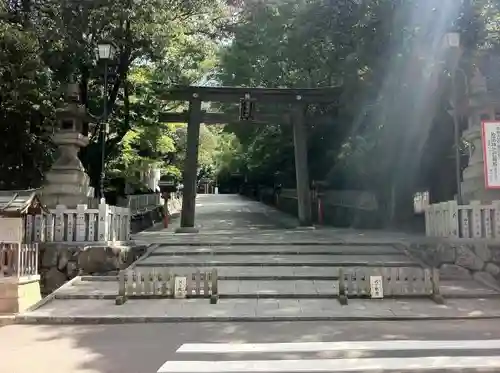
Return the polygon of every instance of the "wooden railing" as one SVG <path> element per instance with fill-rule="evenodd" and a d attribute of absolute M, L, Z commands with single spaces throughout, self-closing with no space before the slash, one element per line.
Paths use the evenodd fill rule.
<path fill-rule="evenodd" d="M 121 199 L 118 204 L 123 207 L 129 208 L 133 216 L 134 215 L 140 212 L 151 210 L 162 205 L 160 193 L 150 193 L 152 194 L 128 195 L 125 199 Z"/>
<path fill-rule="evenodd" d="M 377 217 L 379 208 L 376 196 L 371 191 L 341 190 L 324 190 L 319 192 L 315 190 L 310 190 L 311 198 L 312 218 L 314 222 L 321 225 L 326 224 L 342 227 L 375 228 L 379 227 L 380 221 Z M 292 189 L 284 188 L 278 191 L 272 188 L 258 188 L 257 195 L 259 200 L 265 203 L 271 204 L 281 210 L 294 215 L 298 215 L 298 206 L 297 193 L 296 189 Z M 253 196 L 246 190 L 247 195 Z"/>
<path fill-rule="evenodd" d="M 373 193 L 365 191 L 349 190 L 328 190 L 317 193 L 311 190 L 311 196 L 313 200 L 321 199 L 324 206 L 328 205 L 363 210 L 373 211 L 378 209 L 377 199 Z M 281 198 L 288 198 L 297 199 L 297 189 L 281 189 L 279 196 Z"/>
<path fill-rule="evenodd" d="M 0 278 L 5 277 L 18 277 L 33 276 L 38 274 L 38 244 L 0 243 Z"/>
<path fill-rule="evenodd" d="M 425 210 L 426 236 L 461 238 L 500 238 L 500 201 L 494 201 L 490 204 L 482 204 L 478 201 L 472 201 L 467 205 L 458 205 L 456 201 L 450 201 L 431 205 Z"/>
<path fill-rule="evenodd" d="M 131 209 L 103 204 L 99 204 L 97 208 L 89 208 L 88 205 L 78 205 L 76 209 L 69 209 L 64 206 L 60 205 L 55 208 L 50 210 L 50 214 L 38 215 L 34 216 L 28 215 L 25 219 L 25 242 L 89 242 L 128 241 L 130 236 L 130 221 L 131 217 L 130 210 Z"/>

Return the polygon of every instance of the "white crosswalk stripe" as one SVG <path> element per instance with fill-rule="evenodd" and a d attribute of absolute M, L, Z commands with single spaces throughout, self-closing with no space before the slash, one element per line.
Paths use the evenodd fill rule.
<path fill-rule="evenodd" d="M 474 349 L 500 349 L 500 340 L 448 340 L 444 341 L 432 340 L 423 341 L 419 340 L 389 340 L 385 341 L 359 341 L 325 342 L 289 343 L 228 343 L 184 344 L 176 351 L 179 353 L 212 353 L 210 354 L 265 352 L 298 352 L 321 351 L 351 351 L 355 350 L 359 351 L 363 350 L 380 351 L 403 350 L 438 350 L 461 349 L 473 350 Z"/>
<path fill-rule="evenodd" d="M 255 372 L 282 373 L 288 372 L 292 373 L 355 372 L 382 372 L 461 371 L 465 369 L 469 371 L 494 372 L 500 371 L 500 340 L 446 340 L 442 341 L 424 340 L 393 340 L 385 341 L 302 342 L 298 343 L 202 343 L 184 344 L 177 350 L 176 359 L 165 362 L 156 373 L 251 373 Z M 323 353 L 341 353 L 333 358 L 324 358 Z M 397 356 L 386 356 L 393 353 Z M 270 358 L 270 354 L 278 355 Z M 377 353 L 383 356 L 376 357 Z M 185 358 L 191 356 L 191 360 Z"/>

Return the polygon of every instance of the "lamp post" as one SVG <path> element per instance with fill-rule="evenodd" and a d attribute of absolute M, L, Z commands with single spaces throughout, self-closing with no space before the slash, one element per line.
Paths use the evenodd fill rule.
<path fill-rule="evenodd" d="M 457 202 L 460 206 L 462 203 L 461 169 L 460 138 L 460 130 L 458 112 L 459 101 L 456 86 L 456 82 L 457 72 L 461 72 L 464 76 L 467 85 L 467 78 L 464 72 L 458 66 L 461 53 L 460 44 L 460 33 L 447 33 L 444 39 L 445 47 L 450 50 L 456 52 L 453 57 L 453 62 L 451 74 L 451 83 L 453 112 L 454 132 L 455 162 L 456 185 L 457 189 Z"/>
<path fill-rule="evenodd" d="M 108 111 L 107 113 L 108 83 L 108 64 L 114 57 L 116 49 L 112 43 L 102 41 L 104 42 L 99 43 L 95 51 L 96 57 L 98 61 L 103 61 L 104 67 L 104 77 L 103 112 L 100 130 L 101 154 L 101 162 L 100 185 L 99 195 L 101 202 L 105 202 L 104 190 L 105 168 L 105 146 L 107 127 Z"/>

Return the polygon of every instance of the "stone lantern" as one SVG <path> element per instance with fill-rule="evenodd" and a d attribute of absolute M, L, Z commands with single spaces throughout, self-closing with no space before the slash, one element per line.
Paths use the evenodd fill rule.
<path fill-rule="evenodd" d="M 489 120 L 498 120 L 500 111 L 500 100 L 498 99 L 500 92 L 500 83 L 498 80 L 496 71 L 500 68 L 500 60 L 498 57 L 486 56 L 479 59 L 477 65 L 469 82 L 469 89 L 465 113 L 468 118 L 468 127 L 463 133 L 463 137 L 470 145 L 470 155 L 468 165 L 463 171 L 463 180 L 462 184 L 463 202 L 468 203 L 473 200 L 481 201 L 485 203 L 500 199 L 500 190 L 496 189 L 485 189 L 485 183 L 483 150 L 483 146 L 481 134 L 481 122 Z"/>
<path fill-rule="evenodd" d="M 42 195 L 43 202 L 49 207 L 54 207 L 57 205 L 64 205 L 71 209 L 79 204 L 87 204 L 89 197 L 93 197 L 93 189 L 89 187 L 89 178 L 78 156 L 80 148 L 86 147 L 89 142 L 88 136 L 90 119 L 84 106 L 80 104 L 79 89 L 78 85 L 74 83 L 69 83 L 64 106 L 56 110 L 57 124 L 57 129 L 52 138 L 53 142 L 58 148 L 58 157 L 47 174 L 45 184 L 43 188 Z"/>

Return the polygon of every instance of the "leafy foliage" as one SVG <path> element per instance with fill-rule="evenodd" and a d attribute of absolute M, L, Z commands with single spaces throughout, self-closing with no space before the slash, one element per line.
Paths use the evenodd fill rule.
<path fill-rule="evenodd" d="M 385 210 L 381 215 L 391 221 L 412 216 L 412 194 L 421 188 L 431 189 L 431 195 L 443 199 L 452 199 L 455 180 L 451 177 L 444 181 L 438 176 L 449 174 L 447 170 L 453 170 L 453 123 L 448 111 L 450 74 L 444 62 L 450 57 L 441 44 L 445 32 L 460 31 L 466 52 L 463 59 L 465 65 L 472 64 L 477 48 L 495 49 L 497 38 L 498 1 L 480 1 L 380 0 L 338 1 L 316 0 L 254 1 L 244 2 L 238 24 L 234 31 L 234 40 L 223 50 L 218 78 L 223 85 L 275 87 L 305 87 L 342 86 L 342 91 L 337 108 L 312 106 L 309 111 L 322 114 L 330 123 L 324 127 L 309 120 L 309 158 L 311 179 L 324 180 L 333 188 L 366 189 L 376 192 Z M 260 128 L 230 127 L 241 143 L 243 155 L 242 162 L 237 168 L 246 167 L 247 176 L 255 183 L 275 181 L 268 176 L 282 173 L 289 184 L 294 183 L 294 169 L 292 139 L 289 127 L 272 125 Z"/>
<path fill-rule="evenodd" d="M 170 109 L 158 98 L 159 88 L 173 84 L 191 84 L 203 78 L 213 67 L 216 61 L 215 48 L 219 39 L 225 37 L 227 26 L 231 23 L 232 9 L 224 0 L 146 0 L 121 2 L 113 0 L 64 1 L 60 0 L 14 0 L 2 3 L 0 23 L 1 53 L 1 77 L 2 99 L 0 104 L 2 122 L 12 140 L 3 145 L 2 153 L 5 171 L 1 173 L 2 187 L 40 186 L 44 170 L 50 163 L 51 150 L 48 141 L 54 125 L 53 116 L 64 84 L 69 80 L 78 81 L 81 91 L 81 99 L 98 124 L 91 136 L 91 144 L 81 152 L 81 159 L 96 187 L 101 169 L 101 146 L 99 142 L 99 129 L 103 124 L 103 96 L 107 96 L 107 108 L 109 131 L 105 145 L 106 169 L 115 177 L 135 178 L 138 169 L 159 163 L 164 170 L 180 175 L 177 152 L 182 151 L 180 142 L 175 140 L 178 126 L 157 126 L 160 112 Z M 117 48 L 116 58 L 108 63 L 108 91 L 103 91 L 104 64 L 96 62 L 94 49 L 101 40 L 111 41 Z"/>
<path fill-rule="evenodd" d="M 34 33 L 29 30 L 24 30 L 22 25 L 5 21 L 9 13 L 3 12 L 1 16 L 4 21 L 0 21 L 0 126 L 4 139 L 0 146 L 0 155 L 2 159 L 0 163 L 0 188 L 4 189 L 15 188 L 29 188 L 39 184 L 43 176 L 44 171 L 50 163 L 50 148 L 48 144 L 48 135 L 53 124 L 53 106 L 56 101 L 52 94 L 52 84 L 50 74 L 40 57 L 40 46 Z"/>

